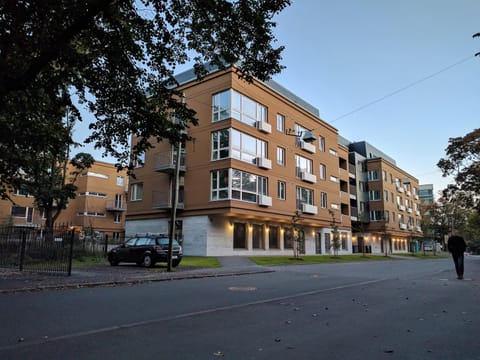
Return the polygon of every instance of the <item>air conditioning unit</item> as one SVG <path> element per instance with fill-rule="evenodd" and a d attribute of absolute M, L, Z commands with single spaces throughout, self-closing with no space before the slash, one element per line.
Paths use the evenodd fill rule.
<path fill-rule="evenodd" d="M 317 208 L 316 206 L 304 203 L 302 205 L 302 212 L 308 214 L 312 214 L 316 215 L 318 212 Z"/>
<path fill-rule="evenodd" d="M 260 131 L 261 131 L 265 133 L 271 133 L 271 125 L 269 123 L 262 121 L 257 121 L 256 124 L 256 128 Z"/>
<path fill-rule="evenodd" d="M 256 163 L 259 168 L 267 169 L 271 169 L 272 167 L 272 165 L 271 160 L 263 157 L 259 157 L 256 159 Z"/>
<path fill-rule="evenodd" d="M 314 153 L 316 152 L 316 148 L 314 144 L 309 143 L 302 140 L 300 140 L 300 148 L 310 153 Z"/>
<path fill-rule="evenodd" d="M 317 180 L 315 175 L 308 173 L 310 172 L 305 171 L 301 171 L 300 175 L 301 180 L 305 181 L 306 182 L 312 183 L 316 183 Z"/>
<path fill-rule="evenodd" d="M 258 205 L 263 206 L 272 206 L 272 198 L 268 196 L 264 195 L 258 195 Z"/>

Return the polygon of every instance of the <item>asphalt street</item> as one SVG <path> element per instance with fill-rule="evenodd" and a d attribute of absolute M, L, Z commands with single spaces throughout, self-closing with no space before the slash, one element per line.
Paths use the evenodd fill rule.
<path fill-rule="evenodd" d="M 456 280 L 452 259 L 377 261 L 358 263 L 282 266 L 272 268 L 273 272 L 223 277 L 211 277 L 125 286 L 85 288 L 71 290 L 1 294 L 0 359 L 297 359 L 480 359 L 480 343 L 477 335 L 480 323 L 479 301 L 480 295 L 480 257 L 467 257 L 465 280 Z"/>

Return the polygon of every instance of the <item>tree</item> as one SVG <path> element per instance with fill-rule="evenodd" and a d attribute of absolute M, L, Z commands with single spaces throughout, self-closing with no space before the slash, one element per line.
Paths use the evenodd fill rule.
<path fill-rule="evenodd" d="M 466 241 L 469 248 L 473 253 L 478 254 L 480 253 L 480 214 L 478 210 L 474 209 L 470 213 L 467 218 L 467 220 L 464 233 L 465 233 Z"/>
<path fill-rule="evenodd" d="M 446 158 L 441 159 L 436 165 L 442 170 L 444 176 L 453 175 L 456 185 L 449 190 L 460 190 L 466 192 L 470 192 L 480 196 L 480 128 L 474 130 L 462 137 L 450 138 L 449 143 L 446 149 Z"/>
<path fill-rule="evenodd" d="M 332 243 L 331 247 L 333 248 L 334 252 L 334 256 L 338 256 L 338 252 L 340 248 L 341 245 L 340 240 L 340 234 L 335 216 L 335 212 L 333 210 L 329 209 L 328 211 L 332 218 L 331 222 L 332 234 Z"/>
<path fill-rule="evenodd" d="M 61 147 L 63 138 L 52 131 L 67 107 L 72 109 L 70 115 L 73 121 L 82 120 L 80 109 L 85 107 L 94 115 L 95 121 L 89 125 L 90 134 L 85 141 L 104 151 L 103 155 L 116 157 L 118 168 L 131 168 L 136 156 L 152 147 L 155 142 L 165 139 L 173 143 L 188 140 L 188 136 L 182 130 L 197 123 L 195 112 L 181 103 L 174 74 L 179 65 L 193 62 L 196 75 L 200 78 L 206 74 L 209 66 L 226 67 L 235 64 L 240 77 L 250 82 L 255 78 L 265 80 L 282 69 L 280 63 L 283 46 L 274 48 L 273 17 L 290 4 L 290 0 L 188 0 L 61 0 L 46 3 L 38 0 L 21 0 L 0 2 L 0 129 L 0 194 L 5 195 L 19 171 L 29 164 L 23 160 L 25 154 L 41 152 L 40 140 L 47 135 L 51 145 Z M 140 137 L 130 153 L 129 139 L 132 134 Z M 172 111 L 184 121 L 178 123 L 170 121 Z"/>
<path fill-rule="evenodd" d="M 293 254 L 295 259 L 298 259 L 300 256 L 300 249 L 303 247 L 305 239 L 303 226 L 300 222 L 304 219 L 300 216 L 300 213 L 297 209 L 295 213 L 292 217 L 292 226 L 294 235 L 294 239 Z"/>

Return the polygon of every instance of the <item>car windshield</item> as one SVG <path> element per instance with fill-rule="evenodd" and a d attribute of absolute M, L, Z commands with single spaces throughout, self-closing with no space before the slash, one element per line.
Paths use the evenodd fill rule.
<path fill-rule="evenodd" d="M 157 244 L 162 245 L 168 245 L 169 243 L 169 238 L 165 237 L 160 237 L 162 238 L 157 238 Z M 179 245 L 177 241 L 174 238 L 173 242 L 173 245 L 176 246 L 178 246 Z"/>

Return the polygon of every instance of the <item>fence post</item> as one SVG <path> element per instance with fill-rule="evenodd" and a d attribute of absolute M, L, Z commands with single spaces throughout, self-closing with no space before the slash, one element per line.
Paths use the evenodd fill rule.
<path fill-rule="evenodd" d="M 71 230 L 70 233 L 70 245 L 68 263 L 68 276 L 71 276 L 72 265 L 73 251 L 74 240 L 75 230 Z"/>
<path fill-rule="evenodd" d="M 23 268 L 25 256 L 26 246 L 26 231 L 24 230 L 22 230 L 22 238 L 20 250 L 19 269 L 19 271 L 23 271 Z"/>

